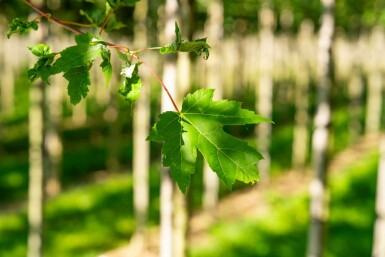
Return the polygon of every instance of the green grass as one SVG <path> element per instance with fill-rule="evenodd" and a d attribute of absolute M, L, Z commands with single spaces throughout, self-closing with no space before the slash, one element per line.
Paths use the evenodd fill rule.
<path fill-rule="evenodd" d="M 135 228 L 132 197 L 132 178 L 130 174 L 113 176 L 103 182 L 75 188 L 55 198 L 48 200 L 45 208 L 46 222 L 44 231 L 45 247 L 44 252 L 46 256 L 81 257 L 92 256 L 127 243 Z M 190 257 L 220 256 L 231 257 L 256 257 L 263 256 L 288 257 L 305 256 L 308 222 L 308 200 L 306 191 L 289 197 L 275 192 L 271 192 L 266 196 L 271 206 L 266 214 L 258 217 L 231 221 L 219 221 L 208 230 L 209 238 L 206 245 L 190 246 Z M 367 153 L 359 160 L 354 160 L 346 170 L 334 172 L 330 178 L 331 193 L 330 218 L 326 255 L 328 257 L 351 256 L 355 257 L 370 256 L 373 232 L 375 187 L 378 155 L 374 153 Z M 18 214 L 0 213 L 0 256 L 25 257 L 27 238 L 27 218 L 24 211 Z M 151 195 L 150 224 L 157 225 L 159 218 L 159 176 L 157 168 L 153 167 L 150 176 Z M 197 208 L 199 204 L 198 191 L 192 191 L 192 200 Z M 194 185 L 201 184 L 195 180 Z"/>
<path fill-rule="evenodd" d="M 264 256 L 287 257 L 305 256 L 307 235 L 309 219 L 308 214 L 308 200 L 306 192 L 292 196 L 278 195 L 274 193 L 268 198 L 271 208 L 264 216 L 259 216 L 254 218 L 220 221 L 209 230 L 209 239 L 205 245 L 190 247 L 190 257 L 260 257 Z M 330 213 L 330 221 L 328 225 L 326 252 L 327 257 L 351 256 L 355 257 L 370 256 L 371 250 L 374 218 L 374 207 L 376 176 L 378 155 L 371 153 L 354 162 L 346 170 L 333 174 L 330 179 L 331 194 Z"/>
<path fill-rule="evenodd" d="M 45 218 L 46 222 L 44 230 L 45 246 L 44 250 L 45 256 L 81 257 L 92 256 L 128 242 L 135 228 L 135 222 L 133 209 L 132 176 L 128 174 L 113 177 L 105 181 L 91 185 L 75 188 L 55 198 L 48 200 L 45 210 Z M 0 214 L 0 256 L 6 256 L 21 257 L 26 255 L 27 230 L 28 225 L 25 212 L 18 214 Z M 158 173 L 157 169 L 152 169 L 150 180 L 152 181 L 151 194 L 150 224 L 157 224 L 159 216 L 158 184 Z"/>

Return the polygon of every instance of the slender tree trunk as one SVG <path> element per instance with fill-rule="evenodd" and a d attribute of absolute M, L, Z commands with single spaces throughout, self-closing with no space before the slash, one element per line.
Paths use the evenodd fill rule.
<path fill-rule="evenodd" d="M 52 80 L 52 84 L 46 89 L 47 93 L 46 101 L 45 105 L 48 108 L 45 108 L 46 126 L 45 139 L 44 139 L 49 163 L 47 173 L 45 189 L 47 196 L 54 196 L 58 194 L 61 190 L 60 175 L 62 155 L 62 144 L 60 136 L 60 124 L 62 112 L 62 88 L 63 84 L 59 78 L 54 77 Z"/>
<path fill-rule="evenodd" d="M 0 106 L 2 113 L 7 114 L 12 114 L 14 107 L 14 93 L 15 75 L 15 71 L 13 66 L 14 64 L 12 60 L 14 59 L 17 52 L 14 47 L 16 47 L 9 41 L 7 41 L 2 43 L 3 56 L 4 60 L 8 60 L 6 64 L 2 65 L 2 75 L 0 78 L 0 101 L 1 105 Z"/>
<path fill-rule="evenodd" d="M 190 58 L 191 54 L 189 53 L 178 53 L 177 68 L 178 66 L 178 94 L 180 98 L 188 92 L 191 86 L 191 75 L 192 63 Z M 181 29 L 182 37 L 191 40 L 193 36 L 194 30 L 194 0 L 179 0 L 180 7 L 181 19 L 181 25 L 180 23 Z M 184 74 L 180 76 L 179 74 Z"/>
<path fill-rule="evenodd" d="M 43 126 L 44 122 L 44 113 L 43 109 L 44 97 L 44 85 L 41 81 L 40 83 L 32 86 L 30 90 L 29 126 L 29 171 L 28 214 L 29 229 L 28 240 L 28 257 L 38 257 L 42 256 L 43 242 L 43 214 L 44 194 L 43 190 L 44 180 L 44 169 L 45 165 L 44 160 Z"/>
<path fill-rule="evenodd" d="M 110 94 L 109 101 L 106 110 L 103 115 L 106 122 L 107 122 L 108 126 L 107 147 L 106 168 L 108 172 L 116 172 L 120 169 L 119 154 L 119 149 L 120 131 L 121 127 L 120 125 L 118 105 L 117 94 L 117 90 L 112 89 L 106 94 Z M 98 85 L 101 86 L 103 85 Z"/>
<path fill-rule="evenodd" d="M 187 254 L 187 239 L 188 217 L 186 197 L 177 187 L 173 196 L 174 215 L 173 218 L 173 257 L 185 257 Z"/>
<path fill-rule="evenodd" d="M 377 218 L 375 223 L 374 232 L 374 241 L 372 253 L 372 257 L 385 257 L 385 136 L 383 136 L 381 141 L 380 148 L 380 156 L 378 172 L 377 185 L 376 206 L 376 210 Z"/>
<path fill-rule="evenodd" d="M 274 14 L 273 12 L 266 2 L 262 8 L 260 14 L 261 31 L 260 34 L 260 73 L 259 88 L 256 90 L 258 102 L 256 107 L 259 114 L 267 118 L 272 118 L 273 77 L 272 76 L 273 69 L 274 41 L 273 29 L 274 25 Z M 272 127 L 270 123 L 262 123 L 257 126 L 257 143 L 259 150 L 265 159 L 258 163 L 262 183 L 269 183 L 270 163 L 270 156 L 269 152 L 271 137 L 271 133 Z"/>
<path fill-rule="evenodd" d="M 72 108 L 72 121 L 75 126 L 80 127 L 82 126 L 86 123 L 87 117 L 86 103 L 87 99 L 82 99 L 77 105 L 73 105 Z"/>
<path fill-rule="evenodd" d="M 363 84 L 361 76 L 361 72 L 358 67 L 353 67 L 353 73 L 348 83 L 349 105 L 349 109 L 350 119 L 349 123 L 350 141 L 353 142 L 357 139 L 362 132 L 361 118 L 362 114 L 362 106 Z"/>
<path fill-rule="evenodd" d="M 365 127 L 367 133 L 379 133 L 381 126 L 382 95 L 383 79 L 383 75 L 381 71 L 376 69 L 369 74 L 368 83 L 367 109 L 367 115 Z"/>
<path fill-rule="evenodd" d="M 383 73 L 381 69 L 382 64 L 384 60 L 379 56 L 383 56 L 384 51 L 382 50 L 384 49 L 383 45 L 385 44 L 383 32 L 381 28 L 376 27 L 373 30 L 370 41 L 371 49 L 371 57 L 369 61 L 368 87 L 367 102 L 367 106 L 365 130 L 366 133 L 379 133 L 381 126 L 382 99 L 383 82 Z"/>
<path fill-rule="evenodd" d="M 160 196 L 161 212 L 160 214 L 161 218 L 160 223 L 161 223 L 160 240 L 160 257 L 169 257 L 173 256 L 173 246 L 174 242 L 173 233 L 173 221 L 172 217 L 173 211 L 172 198 L 174 191 L 174 184 L 170 175 L 170 172 L 168 168 L 163 168 L 161 172 L 161 183 Z M 165 5 L 165 31 L 164 40 L 168 43 L 173 41 L 175 36 L 175 23 L 178 19 L 178 12 L 179 8 L 177 0 L 166 0 Z M 173 98 L 176 99 L 177 97 L 176 82 L 177 78 L 176 55 L 166 55 L 163 72 L 163 80 Z M 162 105 L 161 110 L 162 112 L 169 111 L 175 111 L 171 101 L 165 91 L 166 90 L 162 90 Z"/>
<path fill-rule="evenodd" d="M 134 143 L 133 158 L 134 199 L 134 203 L 136 224 L 136 229 L 134 237 L 136 243 L 138 244 L 139 252 L 143 251 L 146 247 L 146 229 L 148 217 L 149 197 L 149 175 L 150 153 L 150 147 L 149 143 L 146 139 L 150 126 L 150 99 L 149 95 L 150 89 L 150 84 L 148 80 L 148 74 L 144 73 L 142 76 L 142 80 L 144 85 L 141 91 L 141 95 L 134 107 L 133 120 L 133 139 Z M 139 49 L 144 46 L 148 45 L 146 23 L 147 25 L 148 1 L 146 0 L 142 0 L 136 4 L 134 15 L 135 23 L 134 31 L 135 35 L 134 46 Z"/>
<path fill-rule="evenodd" d="M 222 67 L 221 63 L 222 61 L 220 57 L 221 53 L 220 43 L 223 38 L 223 18 L 224 13 L 222 0 L 211 0 L 208 10 L 209 17 L 205 27 L 206 33 L 205 33 L 210 39 L 211 51 L 210 56 L 207 62 L 207 87 L 214 88 L 215 90 L 215 98 L 220 100 L 223 96 L 222 77 Z M 204 183 L 203 206 L 206 211 L 212 210 L 216 205 L 218 201 L 219 183 L 218 176 L 211 169 L 205 160 L 203 173 Z"/>
<path fill-rule="evenodd" d="M 173 215 L 173 246 L 172 257 L 185 257 L 187 254 L 187 240 L 188 220 L 187 201 L 186 196 L 179 189 L 175 189 L 173 196 L 173 204 L 174 208 Z M 178 73 L 177 77 L 178 85 L 176 97 L 177 104 L 181 106 L 183 96 L 188 90 L 190 86 L 191 62 L 189 53 L 183 53 L 185 54 L 178 53 L 178 58 L 177 63 L 178 69 Z M 193 8 L 193 0 L 179 0 L 179 11 L 176 15 L 179 17 L 182 36 L 191 40 L 193 32 L 192 24 Z"/>
<path fill-rule="evenodd" d="M 322 23 L 319 38 L 319 51 L 318 55 L 319 67 L 319 83 L 317 99 L 317 109 L 314 121 L 315 130 L 313 134 L 313 155 L 314 177 L 311 184 L 310 193 L 311 200 L 310 205 L 310 223 L 307 256 L 309 257 L 320 257 L 323 255 L 325 240 L 326 226 L 326 222 L 328 210 L 327 195 L 327 153 L 329 133 L 329 126 L 331 122 L 331 109 L 329 99 L 329 93 L 331 85 L 331 75 L 332 65 L 331 54 L 332 40 L 334 32 L 334 0 L 322 0 L 324 11 L 322 17 Z"/>
<path fill-rule="evenodd" d="M 308 129 L 309 121 L 309 93 L 310 71 L 310 63 L 307 55 L 312 43 L 311 38 L 314 36 L 311 29 L 304 23 L 303 23 L 297 38 L 297 46 L 298 50 L 297 57 L 297 63 L 296 70 L 301 72 L 296 72 L 295 103 L 296 108 L 295 117 L 295 123 L 293 141 L 293 153 L 292 162 L 294 167 L 298 169 L 304 169 L 308 155 L 309 133 Z"/>
<path fill-rule="evenodd" d="M 308 94 L 309 76 L 306 65 L 303 60 L 299 60 L 300 63 L 298 67 L 302 72 L 298 72 L 297 77 L 297 81 L 295 89 L 295 103 L 296 107 L 295 118 L 294 134 L 293 139 L 293 166 L 298 169 L 303 170 L 306 164 L 306 161 L 308 150 L 309 135 L 308 130 L 309 115 L 308 114 Z"/>

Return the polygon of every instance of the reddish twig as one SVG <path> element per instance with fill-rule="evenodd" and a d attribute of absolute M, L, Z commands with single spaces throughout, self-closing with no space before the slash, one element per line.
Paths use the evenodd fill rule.
<path fill-rule="evenodd" d="M 99 32 L 99 35 L 101 35 L 101 34 L 107 25 L 111 18 L 113 13 L 114 13 L 115 9 L 114 9 L 110 11 L 106 19 L 101 28 Z"/>
<path fill-rule="evenodd" d="M 163 89 L 164 89 L 171 101 L 174 107 L 177 112 L 180 112 L 179 109 L 176 104 L 173 98 L 162 80 L 158 75 L 151 67 L 149 64 L 148 64 L 143 60 L 136 55 L 131 55 L 134 57 L 139 61 L 143 63 L 150 71 L 161 84 Z"/>
<path fill-rule="evenodd" d="M 71 31 L 76 34 L 83 34 L 83 32 L 66 24 L 65 24 L 59 20 L 51 16 L 51 15 L 46 13 L 41 10 L 35 5 L 28 0 L 23 0 L 24 2 L 25 3 L 31 7 L 34 10 L 41 15 L 55 23 Z"/>

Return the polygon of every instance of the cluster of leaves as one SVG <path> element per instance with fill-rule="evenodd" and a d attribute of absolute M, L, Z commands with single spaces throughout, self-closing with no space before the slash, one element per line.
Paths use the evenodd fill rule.
<path fill-rule="evenodd" d="M 7 37 L 10 38 L 12 34 L 16 33 L 23 34 L 28 34 L 32 28 L 34 31 L 38 30 L 38 22 L 36 21 L 26 21 L 19 18 L 15 18 L 9 25 L 9 29 L 7 33 Z"/>
<path fill-rule="evenodd" d="M 209 50 L 210 46 L 206 43 L 206 38 L 198 39 L 195 40 L 191 42 L 182 39 L 181 36 L 177 23 L 175 23 L 175 29 L 176 39 L 170 44 L 164 46 L 160 49 L 160 53 L 163 54 L 175 53 L 180 52 L 193 52 L 199 55 L 203 54 L 203 59 L 207 60 L 209 56 Z"/>
<path fill-rule="evenodd" d="M 106 83 L 108 86 L 112 73 L 112 66 L 110 62 L 111 53 L 105 41 L 99 36 L 86 33 L 77 35 L 76 34 L 75 40 L 77 44 L 74 46 L 69 47 L 58 53 L 51 53 L 51 50 L 49 46 L 44 44 L 39 44 L 29 47 L 30 51 L 39 58 L 33 68 L 29 69 L 28 73 L 28 77 L 31 82 L 39 78 L 49 84 L 48 78 L 52 75 L 63 73 L 64 78 L 69 81 L 68 88 L 68 93 L 71 103 L 75 104 L 79 103 L 81 99 L 86 97 L 88 92 L 88 87 L 91 83 L 89 70 L 94 62 L 98 57 L 102 58 L 101 68 L 106 79 Z M 56 61 L 54 60 L 55 56 L 60 54 L 60 57 Z"/>
<path fill-rule="evenodd" d="M 188 95 L 184 100 L 181 111 L 161 113 L 159 122 L 154 125 L 148 139 L 155 141 L 163 141 L 162 153 L 164 166 L 170 167 L 171 174 L 181 190 L 185 193 L 192 175 L 195 171 L 195 165 L 198 151 L 202 153 L 210 166 L 229 189 L 237 179 L 248 183 L 258 181 L 258 171 L 255 165 L 262 157 L 256 150 L 243 141 L 224 132 L 222 128 L 226 125 L 239 125 L 252 124 L 271 121 L 248 110 L 242 109 L 240 102 L 224 100 L 212 101 L 214 90 L 210 89 L 204 89 Z M 75 36 L 76 45 L 70 46 L 59 52 L 51 52 L 50 46 L 43 44 L 34 45 L 28 48 L 38 59 L 34 66 L 28 72 L 28 78 L 32 82 L 39 78 L 49 84 L 49 76 L 61 73 L 68 82 L 68 93 L 71 103 L 76 104 L 86 97 L 91 83 L 90 76 L 90 70 L 96 60 L 101 59 L 101 68 L 108 86 L 112 73 L 111 56 L 110 47 L 118 48 L 117 54 L 123 63 L 121 73 L 124 79 L 119 92 L 131 105 L 139 98 L 142 85 L 142 81 L 139 74 L 140 61 L 132 63 L 132 57 L 141 60 L 137 55 L 138 51 L 130 51 L 124 47 L 118 47 L 103 40 L 101 36 L 88 33 L 82 33 Z M 206 42 L 206 38 L 189 41 L 182 39 L 178 26 L 175 22 L 175 40 L 169 44 L 155 49 L 160 49 L 160 54 L 170 54 L 180 52 L 193 52 L 208 59 L 210 46 Z M 94 12 L 90 14 L 85 14 L 95 26 L 105 27 L 115 10 L 121 6 L 133 5 L 139 0 L 107 0 L 107 6 L 104 14 Z M 11 24 L 7 36 L 16 33 L 24 34 L 33 29 L 37 29 L 37 22 L 28 22 L 15 19 Z"/>

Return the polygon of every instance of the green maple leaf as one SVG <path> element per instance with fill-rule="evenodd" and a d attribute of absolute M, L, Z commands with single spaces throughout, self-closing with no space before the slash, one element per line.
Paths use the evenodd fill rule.
<path fill-rule="evenodd" d="M 138 72 L 138 68 L 141 63 L 139 62 L 134 64 L 133 64 L 123 68 L 121 73 L 124 77 L 125 79 L 123 84 L 119 89 L 119 93 L 126 98 L 124 99 L 131 104 L 132 104 L 138 99 L 140 95 L 140 91 L 142 86 L 142 82 L 140 77 L 139 76 Z"/>
<path fill-rule="evenodd" d="M 162 148 L 163 160 L 163 165 L 169 167 L 171 175 L 178 185 L 181 191 L 185 192 L 195 169 L 196 151 L 200 151 L 212 169 L 230 190 L 236 179 L 247 183 L 253 183 L 258 181 L 259 177 L 256 163 L 263 158 L 255 149 L 242 140 L 232 136 L 223 130 L 223 126 L 228 125 L 236 125 L 255 124 L 261 122 L 271 122 L 270 120 L 262 117 L 249 110 L 241 109 L 241 103 L 234 101 L 223 100 L 217 101 L 212 101 L 214 90 L 210 89 L 202 89 L 186 96 L 183 103 L 181 112 L 166 112 L 160 115 L 160 121 L 154 125 L 148 139 L 154 141 L 165 141 Z"/>
<path fill-rule="evenodd" d="M 87 97 L 88 87 L 90 84 L 90 76 L 89 71 L 95 60 L 99 57 L 103 58 L 100 66 L 106 79 L 106 83 L 108 87 L 112 75 L 111 54 L 107 46 L 107 44 L 100 36 L 87 33 L 76 35 L 75 40 L 77 44 L 74 46 L 69 47 L 60 52 L 60 57 L 51 65 L 48 76 L 62 72 L 63 72 L 65 78 L 69 81 L 68 88 L 68 94 L 70 97 L 71 103 L 76 104 L 83 98 Z M 31 74 L 31 76 L 35 74 Z"/>
<path fill-rule="evenodd" d="M 16 33 L 23 34 L 28 34 L 31 29 L 36 30 L 38 30 L 38 22 L 36 21 L 26 21 L 22 19 L 18 18 L 15 18 L 9 25 L 9 29 L 7 33 L 7 37 L 10 38 L 12 34 Z"/>
<path fill-rule="evenodd" d="M 91 84 L 89 71 L 89 67 L 83 66 L 79 66 L 81 67 L 76 67 L 68 70 L 68 71 L 64 73 L 64 77 L 69 81 L 68 87 L 67 88 L 71 103 L 75 105 L 81 101 L 81 99 L 86 97 L 88 93 L 88 86 Z"/>
<path fill-rule="evenodd" d="M 87 66 L 93 63 L 102 53 L 102 47 L 106 45 L 103 40 L 99 36 L 87 33 L 83 34 L 77 35 L 75 38 L 77 45 L 69 47 L 60 52 L 61 57 L 54 63 L 53 68 L 55 73 L 66 72 L 70 69 L 83 66 Z"/>
<path fill-rule="evenodd" d="M 201 39 L 197 39 L 193 41 L 187 41 L 182 39 L 178 25 L 175 22 L 175 29 L 176 39 L 171 43 L 164 46 L 160 49 L 160 53 L 163 54 L 167 54 L 179 52 L 193 52 L 197 54 L 197 55 L 201 55 L 203 52 L 203 57 L 204 59 L 208 59 L 209 55 L 209 50 L 210 46 L 206 43 L 206 38 Z"/>

